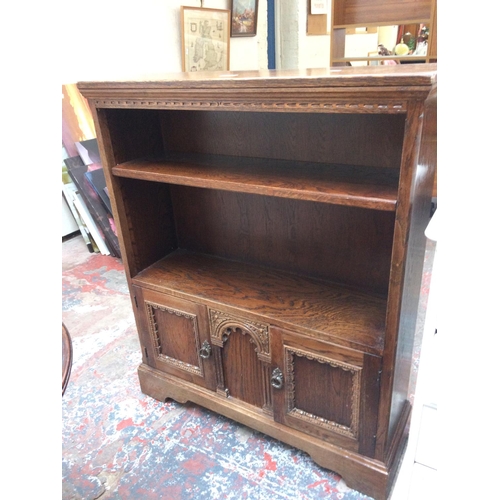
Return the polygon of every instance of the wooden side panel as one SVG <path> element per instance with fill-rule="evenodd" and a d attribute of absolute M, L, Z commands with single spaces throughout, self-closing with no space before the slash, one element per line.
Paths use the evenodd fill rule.
<path fill-rule="evenodd" d="M 198 111 L 164 111 L 161 115 L 166 146 L 169 151 L 215 154 L 347 164 L 352 165 L 399 168 L 403 136 L 404 115 L 369 114 L 361 115 L 315 113 L 281 113 L 253 112 L 237 113 L 220 111 L 216 112 Z"/>
<path fill-rule="evenodd" d="M 398 207 L 396 214 L 396 220 L 388 303 L 388 312 L 386 324 L 386 344 L 382 372 L 382 393 L 377 434 L 377 458 L 385 459 L 407 402 L 408 386 L 416 323 L 426 242 L 424 231 L 430 217 L 432 189 L 435 166 L 435 160 L 423 161 L 422 154 L 425 142 L 435 147 L 435 137 L 421 132 L 430 129 L 424 125 L 424 119 L 435 119 L 431 110 L 436 104 L 435 97 L 427 101 L 427 111 L 424 115 L 424 102 L 413 102 L 408 114 L 405 145 L 403 150 Z"/>
<path fill-rule="evenodd" d="M 406 263 L 400 316 L 399 335 L 397 347 L 390 420 L 390 435 L 392 435 L 407 399 L 413 352 L 414 340 L 421 287 L 423 265 L 427 240 L 424 232 L 430 220 L 431 199 L 436 163 L 436 121 L 437 91 L 435 88 L 426 101 L 422 127 L 422 136 L 418 156 L 418 162 L 412 182 L 411 192 L 412 206 L 410 214 L 410 228 L 408 238 Z"/>
<path fill-rule="evenodd" d="M 378 421 L 377 411 L 375 409 L 379 409 L 380 395 L 380 387 L 382 358 L 368 354 L 364 354 L 363 366 L 367 375 L 362 380 L 360 410 L 360 422 L 362 422 L 363 430 L 359 437 L 359 453 L 369 457 L 374 457 L 376 450 L 377 427 Z"/>
<path fill-rule="evenodd" d="M 437 21 L 437 8 L 436 1 L 438 0 L 433 0 L 432 13 L 431 29 L 430 30 L 428 44 L 429 44 L 428 49 L 428 56 L 431 61 L 435 62 L 438 56 L 437 37 L 438 24 Z"/>
<path fill-rule="evenodd" d="M 382 294 L 387 293 L 394 222 L 394 213 L 322 204 L 312 202 L 239 193 L 177 186 L 172 186 L 173 203 L 177 217 L 179 247 L 194 251 L 263 265 L 329 280 Z"/>
<path fill-rule="evenodd" d="M 347 64 L 345 62 L 337 63 L 333 63 L 333 59 L 340 59 L 345 57 L 345 46 L 346 28 L 332 28 L 331 35 L 330 57 L 330 61 L 332 66 L 344 66 Z"/>

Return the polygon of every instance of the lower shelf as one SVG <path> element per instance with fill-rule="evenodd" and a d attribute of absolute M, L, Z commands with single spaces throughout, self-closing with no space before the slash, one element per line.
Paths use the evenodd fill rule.
<path fill-rule="evenodd" d="M 345 287 L 290 273 L 206 255 L 181 251 L 177 251 L 160 260 L 133 278 L 133 284 L 217 308 L 222 303 L 227 311 L 242 312 L 260 319 L 268 318 L 270 323 L 297 331 L 315 338 L 362 350 L 368 353 L 381 355 L 383 350 L 386 305 L 386 300 L 376 296 L 362 294 Z"/>

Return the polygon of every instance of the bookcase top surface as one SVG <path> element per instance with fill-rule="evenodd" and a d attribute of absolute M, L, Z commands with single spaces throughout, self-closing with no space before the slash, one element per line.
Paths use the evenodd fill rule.
<path fill-rule="evenodd" d="M 101 90 L 107 91 L 125 89 L 155 89 L 168 88 L 172 89 L 251 88 L 336 87 L 429 87 L 437 82 L 437 63 L 427 64 L 387 66 L 341 67 L 294 70 L 278 70 L 172 73 L 160 74 L 127 76 L 121 79 L 94 81 L 82 81 L 76 84 L 84 96 L 91 97 L 93 92 Z"/>

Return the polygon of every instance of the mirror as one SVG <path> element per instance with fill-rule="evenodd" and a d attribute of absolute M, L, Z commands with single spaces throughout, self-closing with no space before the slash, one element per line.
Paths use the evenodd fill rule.
<path fill-rule="evenodd" d="M 424 24 L 410 24 L 408 25 L 393 25 L 387 26 L 351 28 L 346 29 L 345 46 L 345 58 L 351 59 L 350 64 L 354 66 L 386 64 L 396 64 L 408 62 L 415 62 L 416 57 L 424 59 L 427 54 L 427 42 L 429 34 L 428 27 Z M 395 56 L 393 60 L 387 56 Z"/>

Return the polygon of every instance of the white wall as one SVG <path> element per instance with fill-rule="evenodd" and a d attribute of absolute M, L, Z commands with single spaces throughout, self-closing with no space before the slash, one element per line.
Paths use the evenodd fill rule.
<path fill-rule="evenodd" d="M 306 35 L 307 18 L 306 14 L 300 25 L 299 48 L 299 68 L 303 69 L 312 68 L 322 68 L 329 67 L 330 41 L 330 35 Z"/>
<path fill-rule="evenodd" d="M 308 0 L 300 0 L 299 35 L 299 68 L 303 69 L 312 68 L 322 68 L 329 67 L 330 41 L 330 35 L 307 35 L 307 26 Z M 331 22 L 329 14 L 327 17 L 327 23 Z M 330 30 L 329 24 L 327 25 L 328 33 Z"/>
<path fill-rule="evenodd" d="M 330 35 L 307 35 L 308 0 L 276 0 L 276 13 L 277 29 L 276 33 L 277 69 L 296 69 L 321 68 L 329 66 Z"/>
<path fill-rule="evenodd" d="M 276 32 L 276 69 L 294 69 L 298 68 L 299 54 L 299 14 L 300 3 L 308 0 L 275 0 Z"/>
<path fill-rule="evenodd" d="M 116 79 L 122 77 L 181 71 L 180 5 L 200 7 L 200 0 L 144 0 L 140 2 L 128 0 L 96 0 L 76 1 L 65 2 L 61 41 L 61 68 L 63 84 L 74 83 L 81 80 L 104 79 Z M 267 69 L 267 0 L 259 1 L 257 37 L 230 38 L 230 70 Z M 203 0 L 203 7 L 209 8 L 230 9 L 231 0 Z"/>
<path fill-rule="evenodd" d="M 248 70 L 267 69 L 268 65 L 267 49 L 268 51 L 267 34 L 268 27 L 267 18 L 267 0 L 259 0 L 258 6 L 257 27 L 257 35 L 254 37 L 237 37 L 231 38 L 230 45 L 230 70 Z M 229 9 L 231 1 L 227 1 L 228 7 Z M 203 3 L 206 7 L 207 2 Z"/>
<path fill-rule="evenodd" d="M 62 83 L 74 83 L 80 80 L 105 79 L 117 79 L 122 77 L 175 72 L 181 71 L 181 50 L 180 5 L 200 7 L 201 0 L 144 0 L 140 2 L 128 0 L 71 0 L 65 4 L 63 32 L 68 34 L 60 38 Z M 330 35 L 307 36 L 307 0 L 275 0 L 277 21 L 276 42 L 278 69 L 329 67 Z M 259 0 L 257 37 L 230 38 L 230 70 L 255 70 L 267 68 L 267 0 Z M 203 0 L 203 6 L 207 8 L 230 9 L 231 0 Z"/>

